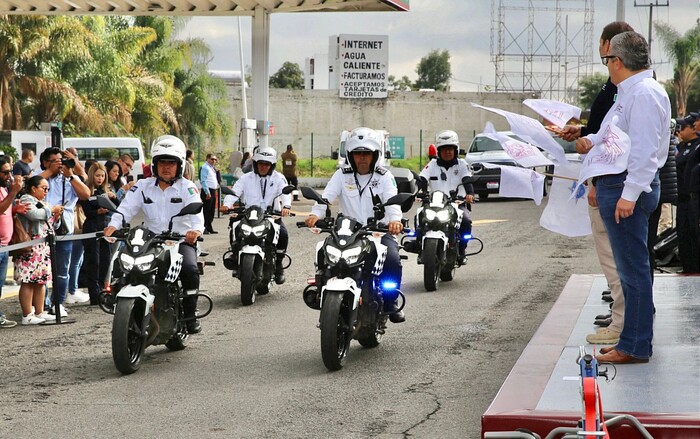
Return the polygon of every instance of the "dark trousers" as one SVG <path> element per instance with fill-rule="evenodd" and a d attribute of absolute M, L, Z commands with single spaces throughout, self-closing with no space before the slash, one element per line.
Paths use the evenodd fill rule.
<path fill-rule="evenodd" d="M 275 221 L 280 227 L 278 242 L 276 246 L 278 252 L 286 252 L 288 245 L 288 232 L 284 223 L 281 218 Z"/>
<path fill-rule="evenodd" d="M 184 243 L 180 244 L 178 251 L 183 256 L 182 265 L 180 273 L 180 278 L 183 288 L 186 292 L 189 290 L 198 290 L 200 281 L 199 271 L 197 265 L 197 260 L 196 249 L 194 246 Z M 192 316 L 196 313 L 197 300 L 197 296 L 191 297 L 187 296 L 183 301 L 183 309 L 186 316 Z"/>
<path fill-rule="evenodd" d="M 93 238 L 83 240 L 84 255 L 83 264 L 81 270 L 81 277 L 85 279 L 92 304 L 98 303 L 99 295 L 102 290 L 109 266 L 110 256 L 110 251 L 109 244 L 103 239 L 97 239 Z M 83 233 L 91 233 L 102 229 L 86 221 L 83 228 Z"/>
<path fill-rule="evenodd" d="M 660 219 L 662 207 L 662 203 L 659 203 L 655 211 L 650 215 L 649 220 L 647 240 L 647 246 L 649 254 L 649 260 L 652 280 L 652 284 L 654 280 L 654 273 L 656 266 L 656 258 L 654 248 L 657 238 L 658 224 Z"/>
<path fill-rule="evenodd" d="M 679 258 L 680 258 L 684 273 L 696 273 L 700 272 L 700 249 L 698 245 L 698 227 L 697 220 L 693 222 L 691 208 L 691 201 L 698 202 L 698 199 L 691 200 L 686 194 L 683 198 L 679 197 L 677 208 L 677 229 Z"/>
<path fill-rule="evenodd" d="M 289 177 L 285 176 L 286 180 L 287 180 L 288 184 L 293 185 L 295 189 L 298 188 L 298 177 L 294 176 L 295 177 Z"/>
<path fill-rule="evenodd" d="M 214 218 L 216 205 L 216 196 L 217 190 L 210 190 L 211 197 L 208 200 L 203 190 L 200 194 L 203 204 L 203 213 L 205 226 L 205 230 L 210 232 L 213 231 L 213 227 L 212 223 Z"/>

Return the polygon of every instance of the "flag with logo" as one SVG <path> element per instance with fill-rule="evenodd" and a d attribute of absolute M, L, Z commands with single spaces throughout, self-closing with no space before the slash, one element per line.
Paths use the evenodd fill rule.
<path fill-rule="evenodd" d="M 582 162 L 581 169 L 577 185 L 581 185 L 590 178 L 602 175 L 623 173 L 627 168 L 631 146 L 631 142 L 629 136 L 616 125 L 619 116 L 614 116 L 611 120 L 605 123 L 599 130 L 599 140 L 585 156 Z"/>
<path fill-rule="evenodd" d="M 530 168 L 544 166 L 549 166 L 553 164 L 537 147 L 504 134 L 497 132 L 491 122 L 487 122 L 484 129 L 483 134 L 487 137 L 499 142 L 505 152 L 519 164 L 526 168 Z"/>
<path fill-rule="evenodd" d="M 581 109 L 575 106 L 562 102 L 546 99 L 527 99 L 522 102 L 523 104 L 530 108 L 535 112 L 546 120 L 556 125 L 558 128 L 563 128 L 571 118 L 580 119 L 581 113 Z"/>
<path fill-rule="evenodd" d="M 591 234 L 590 219 L 588 213 L 587 187 L 577 183 L 581 168 L 581 163 L 569 163 L 565 165 L 556 165 L 552 185 L 549 192 L 547 204 L 540 218 L 540 225 L 546 229 L 570 237 L 585 236 Z M 568 178 L 559 178 L 555 176 L 566 177 Z"/>
<path fill-rule="evenodd" d="M 487 107 L 472 103 L 473 107 L 479 108 L 496 113 L 506 118 L 510 125 L 511 131 L 527 142 L 540 148 L 549 153 L 557 163 L 566 164 L 567 161 L 563 147 L 556 142 L 540 122 L 532 118 L 503 110 L 495 108 Z"/>

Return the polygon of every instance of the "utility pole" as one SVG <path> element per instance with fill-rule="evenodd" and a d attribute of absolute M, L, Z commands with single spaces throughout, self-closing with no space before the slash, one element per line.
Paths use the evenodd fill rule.
<path fill-rule="evenodd" d="M 669 0 L 666 0 L 665 3 L 660 3 L 660 0 L 655 0 L 646 4 L 638 4 L 636 0 L 635 0 L 634 5 L 636 7 L 649 7 L 649 19 L 648 34 L 648 38 L 649 54 L 651 58 L 652 34 L 652 27 L 653 7 L 669 7 Z M 650 61 L 649 59 L 651 65 L 651 59 Z"/>
<path fill-rule="evenodd" d="M 624 0 L 617 0 L 616 20 L 619 21 L 625 21 L 625 9 Z"/>

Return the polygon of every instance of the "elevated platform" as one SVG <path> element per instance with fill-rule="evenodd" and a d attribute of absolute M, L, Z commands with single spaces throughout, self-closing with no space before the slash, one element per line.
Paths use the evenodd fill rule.
<path fill-rule="evenodd" d="M 655 439 L 700 439 L 700 276 L 689 276 L 660 274 L 655 276 L 654 295 L 656 314 L 654 326 L 654 354 L 648 364 L 617 365 L 615 380 L 606 383 L 604 378 L 598 379 L 605 415 L 626 413 L 637 417 Z M 596 315 L 608 313 L 608 304 L 601 300 L 601 293 L 607 286 L 603 275 L 572 275 L 561 295 L 521 355 L 490 406 L 482 417 L 482 438 L 484 432 L 511 431 L 523 427 L 544 437 L 556 426 L 575 427 L 581 416 L 577 359 L 579 347 L 583 345 L 590 354 L 600 346 L 586 345 L 585 336 L 595 331 L 593 322 Z M 634 439 L 642 437 L 632 427 L 623 425 L 609 431 L 613 439 Z M 616 369 L 608 365 L 611 377 Z"/>

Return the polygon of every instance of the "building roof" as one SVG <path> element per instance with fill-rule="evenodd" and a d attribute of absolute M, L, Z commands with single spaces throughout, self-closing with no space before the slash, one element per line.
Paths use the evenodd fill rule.
<path fill-rule="evenodd" d="M 255 8 L 259 6 L 272 13 L 281 12 L 317 12 L 408 11 L 410 0 L 0 0 L 0 14 L 61 15 L 172 15 L 205 16 L 230 15 L 252 15 Z"/>

